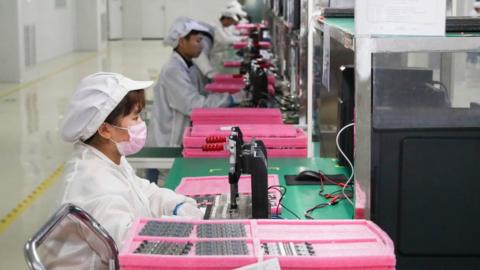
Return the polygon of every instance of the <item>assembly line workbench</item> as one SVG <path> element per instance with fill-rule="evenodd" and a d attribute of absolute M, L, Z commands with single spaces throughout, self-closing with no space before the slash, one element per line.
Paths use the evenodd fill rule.
<path fill-rule="evenodd" d="M 268 164 L 268 174 L 278 174 L 280 184 L 286 187 L 287 191 L 283 200 L 282 204 L 299 216 L 300 218 L 305 219 L 304 212 L 308 209 L 327 200 L 319 196 L 320 185 L 286 185 L 284 175 L 295 175 L 304 170 L 321 170 L 327 174 L 343 174 L 347 175 L 347 170 L 343 167 L 337 166 L 334 159 L 314 157 L 312 158 L 283 158 L 269 159 Z M 164 187 L 174 190 L 179 184 L 183 177 L 216 176 L 227 176 L 229 167 L 227 158 L 221 159 L 192 159 L 176 158 L 170 171 Z M 353 207 L 348 201 L 344 200 L 338 204 L 317 210 L 311 215 L 316 219 L 353 219 Z M 288 219 L 297 219 L 294 215 L 283 209 L 281 217 Z M 332 192 L 339 189 L 339 186 L 329 185 L 325 185 L 325 192 Z"/>

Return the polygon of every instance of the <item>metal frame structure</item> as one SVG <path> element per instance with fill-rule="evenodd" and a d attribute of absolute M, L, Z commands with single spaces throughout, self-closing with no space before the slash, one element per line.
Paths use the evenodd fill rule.
<path fill-rule="evenodd" d="M 309 31 L 309 53 L 313 51 L 313 35 L 329 31 L 330 37 L 343 45 L 347 49 L 354 51 L 355 57 L 355 87 L 356 91 L 355 98 L 356 131 L 355 140 L 355 179 L 366 196 L 365 205 L 359 207 L 364 207 L 365 211 L 365 217 L 370 219 L 371 185 L 372 133 L 372 69 L 375 53 L 390 53 L 439 52 L 445 53 L 452 52 L 465 52 L 469 51 L 480 50 L 480 35 L 448 35 L 443 37 L 403 36 L 356 36 L 348 31 L 322 21 L 314 20 L 313 27 L 316 31 Z M 448 74 L 450 60 L 448 55 L 442 57 L 442 74 Z M 313 81 L 312 77 L 313 71 L 311 64 L 312 59 L 309 59 L 309 98 L 313 91 Z M 313 59 L 313 54 L 308 57 Z"/>
<path fill-rule="evenodd" d="M 43 243 L 57 226 L 68 216 L 73 216 L 90 230 L 108 247 L 109 256 L 109 269 L 119 269 L 118 254 L 118 249 L 113 239 L 103 227 L 89 214 L 79 207 L 72 204 L 64 204 L 31 239 L 27 241 L 24 247 L 24 254 L 28 267 L 33 270 L 46 270 L 46 268 L 43 264 L 37 252 L 37 248 Z"/>

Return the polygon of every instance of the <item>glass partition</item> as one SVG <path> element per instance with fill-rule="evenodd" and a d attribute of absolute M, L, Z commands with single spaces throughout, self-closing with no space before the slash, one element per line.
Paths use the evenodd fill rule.
<path fill-rule="evenodd" d="M 373 105 L 373 128 L 384 129 L 429 128 L 447 128 L 480 127 L 480 52 L 466 52 L 445 53 L 439 52 L 409 53 L 377 53 L 373 55 L 372 89 Z"/>

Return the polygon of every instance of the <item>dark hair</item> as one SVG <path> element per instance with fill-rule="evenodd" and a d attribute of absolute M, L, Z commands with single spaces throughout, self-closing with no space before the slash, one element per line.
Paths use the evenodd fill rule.
<path fill-rule="evenodd" d="M 115 108 L 107 117 L 104 122 L 114 125 L 118 125 L 118 122 L 121 118 L 126 116 L 133 112 L 139 113 L 145 106 L 145 91 L 142 89 L 138 90 L 134 90 L 129 92 L 119 103 Z M 85 141 L 86 144 L 89 144 L 98 132 L 97 132 Z"/>
<path fill-rule="evenodd" d="M 105 121 L 110 124 L 117 125 L 119 119 L 128 115 L 133 112 L 139 113 L 143 109 L 145 105 L 145 92 L 142 88 L 142 90 L 138 90 L 130 91 L 119 103 L 115 108 L 108 116 Z"/>
<path fill-rule="evenodd" d="M 202 31 L 192 30 L 184 37 L 184 38 L 188 40 L 188 38 L 189 40 L 191 36 L 198 35 L 202 33 Z"/>
<path fill-rule="evenodd" d="M 208 38 L 213 42 L 214 41 L 214 37 L 208 32 L 204 31 L 200 31 L 200 33 L 204 36 Z"/>

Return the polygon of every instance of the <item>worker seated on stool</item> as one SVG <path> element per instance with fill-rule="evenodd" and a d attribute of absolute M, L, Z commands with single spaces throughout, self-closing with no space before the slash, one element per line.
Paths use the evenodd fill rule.
<path fill-rule="evenodd" d="M 192 59 L 197 58 L 202 51 L 202 32 L 209 32 L 206 28 L 195 21 L 182 18 L 178 18 L 169 30 L 165 43 L 175 48 L 170 58 L 161 71 L 158 84 L 154 87 L 154 100 L 152 116 L 149 126 L 148 146 L 159 147 L 173 147 L 181 145 L 184 131 L 190 124 L 190 114 L 194 108 L 215 107 L 228 107 L 240 102 L 245 98 L 243 93 L 232 95 L 221 93 L 223 94 L 206 93 L 200 78 L 198 69 L 192 61 Z"/>
<path fill-rule="evenodd" d="M 128 231 L 136 219 L 143 217 L 151 218 L 176 215 L 199 219 L 203 216 L 193 199 L 177 194 L 171 190 L 159 187 L 137 176 L 125 156 L 138 152 L 144 145 L 146 138 L 146 126 L 139 114 L 145 103 L 144 90 L 152 85 L 153 81 L 135 81 L 117 73 L 95 73 L 81 80 L 69 103 L 60 134 L 65 141 L 74 143 L 74 151 L 70 160 L 66 163 L 63 179 L 65 187 L 61 203 L 71 203 L 80 207 L 92 215 L 111 235 L 120 249 Z M 57 262 L 52 269 L 109 269 L 99 257 L 89 256 L 89 247 L 80 243 L 66 244 L 59 242 L 57 247 L 60 251 L 57 255 L 64 263 Z"/>

